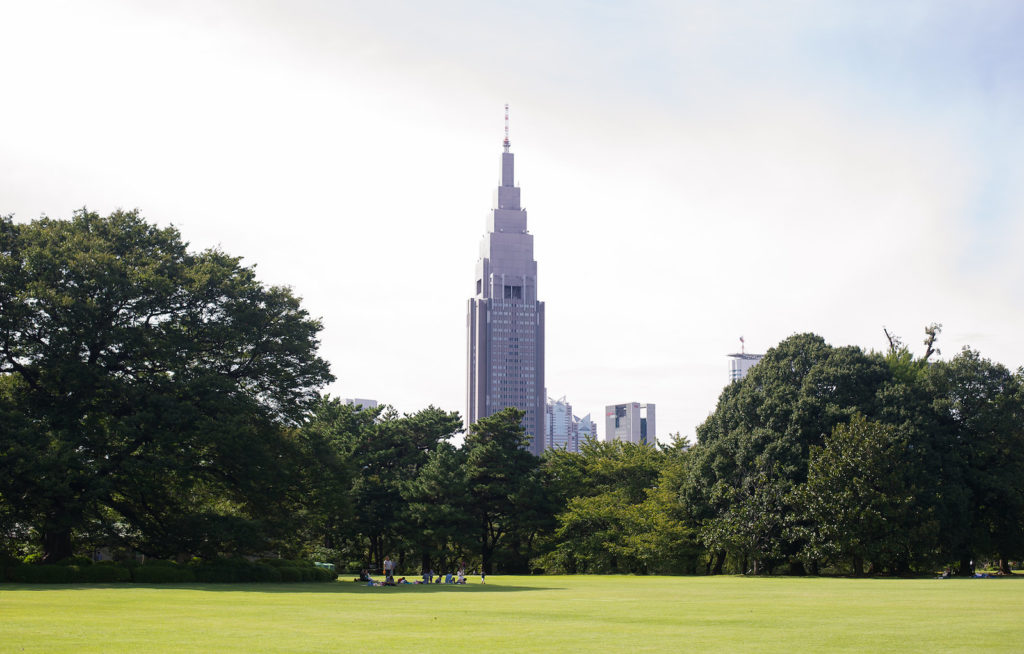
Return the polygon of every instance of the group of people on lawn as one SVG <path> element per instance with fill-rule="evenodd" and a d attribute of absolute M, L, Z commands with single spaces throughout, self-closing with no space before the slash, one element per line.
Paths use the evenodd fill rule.
<path fill-rule="evenodd" d="M 452 584 L 466 584 L 465 563 L 460 561 L 456 575 L 450 572 L 444 575 L 434 573 L 433 569 L 425 570 L 421 580 L 408 581 L 404 576 L 395 581 L 394 576 L 395 562 L 390 556 L 386 556 L 383 563 L 383 569 L 384 581 L 373 578 L 367 569 L 363 570 L 360 578 L 356 579 L 357 582 L 364 582 L 369 586 L 389 586 L 439 583 Z M 486 577 L 482 568 L 480 574 L 482 584 L 486 584 Z"/>

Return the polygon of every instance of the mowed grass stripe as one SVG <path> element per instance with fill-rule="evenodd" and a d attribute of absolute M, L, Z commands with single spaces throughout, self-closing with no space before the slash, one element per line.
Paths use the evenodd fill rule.
<path fill-rule="evenodd" d="M 0 585 L 0 652 L 499 652 L 871 652 L 1024 652 L 1024 583 L 1020 580 L 872 580 L 797 578 L 578 576 L 530 577 L 488 577 L 488 585 L 370 588 L 349 582 L 319 585 L 49 586 Z"/>

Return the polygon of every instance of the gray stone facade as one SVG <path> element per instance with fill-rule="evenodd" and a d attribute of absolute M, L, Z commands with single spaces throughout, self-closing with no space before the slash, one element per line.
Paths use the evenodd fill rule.
<path fill-rule="evenodd" d="M 467 326 L 467 425 L 510 406 L 526 411 L 523 423 L 526 433 L 531 437 L 530 450 L 538 455 L 544 450 L 546 394 L 544 382 L 544 303 L 538 300 L 537 281 L 537 265 L 533 253 L 533 236 L 527 232 L 527 215 L 520 205 L 520 189 L 514 185 L 514 157 L 506 137 L 501 158 L 500 185 L 494 193 L 494 206 L 488 217 L 476 266 L 475 296 L 468 301 Z"/>

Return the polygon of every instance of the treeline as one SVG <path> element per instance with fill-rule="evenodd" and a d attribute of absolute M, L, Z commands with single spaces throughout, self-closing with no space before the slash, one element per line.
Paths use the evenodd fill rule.
<path fill-rule="evenodd" d="M 216 250 L 192 253 L 174 228 L 157 229 L 130 211 L 104 217 L 82 210 L 71 221 L 0 219 L 0 554 L 10 566 L 24 559 L 78 570 L 31 574 L 129 575 L 83 568 L 80 556 L 101 550 L 127 560 L 137 555 L 180 562 L 176 574 L 211 574 L 218 567 L 273 577 L 294 572 L 265 570 L 271 560 L 326 560 L 351 571 L 379 569 L 385 555 L 398 559 L 402 573 L 451 570 L 460 562 L 492 572 L 917 574 L 948 567 L 968 575 L 982 559 L 1007 571 L 1024 553 L 1024 377 L 967 349 L 947 361 L 935 360 L 938 326 L 930 327 L 924 356 L 916 357 L 893 336 L 887 353 L 831 346 L 813 334 L 794 335 L 769 351 L 744 379 L 727 387 L 692 445 L 681 440 L 659 447 L 588 441 L 579 454 L 551 450 L 539 459 L 526 451 L 520 412 L 511 408 L 476 423 L 463 435 L 460 415 L 433 407 L 402 416 L 389 407 L 360 409 L 318 393 L 333 378 L 317 351 L 319 326 L 287 288 L 264 287 L 240 260 Z"/>

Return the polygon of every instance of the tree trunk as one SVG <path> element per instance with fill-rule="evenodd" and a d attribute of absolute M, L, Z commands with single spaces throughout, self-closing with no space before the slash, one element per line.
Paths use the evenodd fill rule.
<path fill-rule="evenodd" d="M 383 550 L 383 539 L 377 536 L 370 536 L 370 547 L 371 569 L 375 573 L 379 570 L 383 575 L 383 561 L 384 557 Z"/>
<path fill-rule="evenodd" d="M 852 564 L 854 576 L 859 578 L 864 576 L 863 563 L 863 559 L 859 556 L 852 556 Z"/>
<path fill-rule="evenodd" d="M 1001 574 L 1008 575 L 1012 574 L 1008 559 L 1000 556 L 999 561 L 999 571 Z"/>
<path fill-rule="evenodd" d="M 490 540 L 489 535 L 489 529 L 485 520 L 481 527 L 481 534 L 480 538 L 481 550 L 481 557 L 482 561 L 481 566 L 484 572 L 488 575 L 493 574 L 492 565 L 493 545 Z"/>
<path fill-rule="evenodd" d="M 810 574 L 814 576 L 819 576 L 820 572 L 819 563 L 817 560 L 812 560 L 811 565 Z"/>
<path fill-rule="evenodd" d="M 424 574 L 431 569 L 431 557 L 427 549 L 423 549 L 421 557 L 421 567 Z"/>
<path fill-rule="evenodd" d="M 45 531 L 43 535 L 43 563 L 50 564 L 56 563 L 72 555 L 71 529 L 54 529 Z"/>
<path fill-rule="evenodd" d="M 482 570 L 488 575 L 492 574 L 492 548 L 486 545 L 484 545 L 481 552 L 482 560 Z"/>
<path fill-rule="evenodd" d="M 960 562 L 959 567 L 957 572 L 958 576 L 969 577 L 974 575 L 974 569 L 973 562 L 970 557 L 970 555 L 962 555 Z"/>
<path fill-rule="evenodd" d="M 716 553 L 711 573 L 713 575 L 718 575 L 722 574 L 722 570 L 726 554 L 723 550 Z"/>

